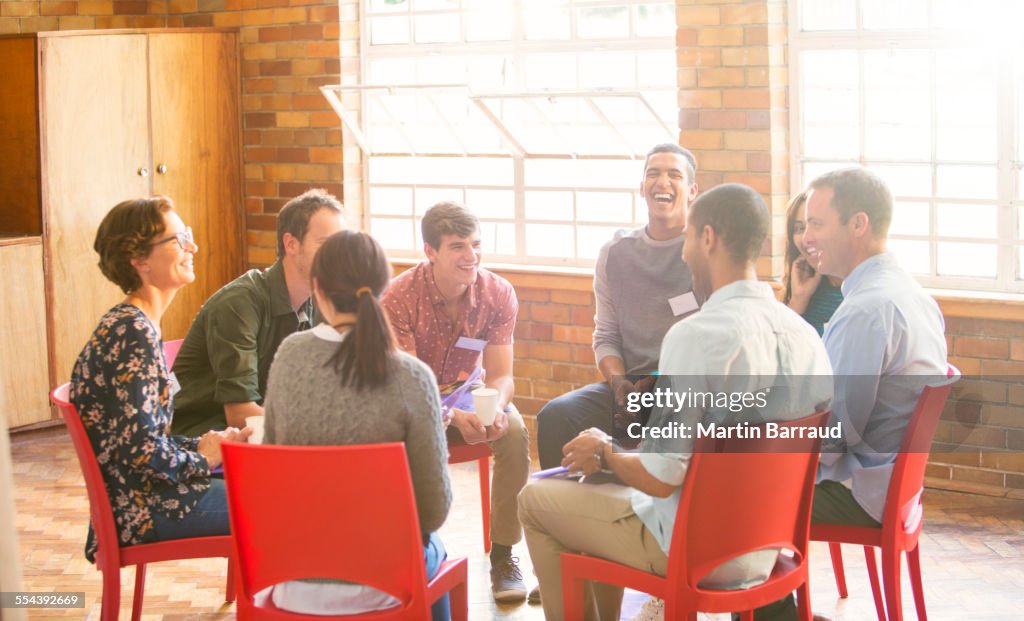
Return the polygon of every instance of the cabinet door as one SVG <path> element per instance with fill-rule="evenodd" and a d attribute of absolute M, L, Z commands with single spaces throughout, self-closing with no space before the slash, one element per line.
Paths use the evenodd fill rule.
<path fill-rule="evenodd" d="M 0 245 L 0 307 L 0 375 L 0 415 L 6 415 L 8 426 L 12 428 L 49 419 L 51 415 L 47 394 L 48 390 L 47 354 L 45 328 L 45 311 L 41 243 L 37 240 L 33 242 L 20 242 L 15 245 Z"/>
<path fill-rule="evenodd" d="M 196 281 L 180 290 L 163 320 L 164 339 L 183 338 L 196 313 L 205 300 L 222 286 L 239 275 L 243 268 L 242 224 L 244 216 L 241 192 L 240 107 L 237 36 L 233 33 L 163 33 L 150 35 L 149 58 L 151 113 L 154 166 L 157 171 L 153 179 L 154 192 L 170 196 L 175 202 L 184 222 L 193 228 L 199 250 L 195 260 Z"/>
<path fill-rule="evenodd" d="M 96 326 L 100 316 L 125 296 L 101 275 L 93 247 L 96 230 L 104 215 L 120 201 L 149 195 L 151 179 L 138 171 L 150 168 L 150 152 L 146 68 L 146 35 L 84 35 L 46 37 L 41 40 L 41 108 L 46 286 L 49 309 L 48 335 L 52 352 L 50 384 L 67 382 L 74 362 Z"/>

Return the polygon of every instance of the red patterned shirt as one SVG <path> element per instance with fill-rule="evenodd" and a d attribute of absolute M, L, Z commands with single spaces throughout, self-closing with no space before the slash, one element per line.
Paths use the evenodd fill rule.
<path fill-rule="evenodd" d="M 465 379 L 474 368 L 481 365 L 482 351 L 457 345 L 463 337 L 483 341 L 490 345 L 510 345 L 513 341 L 513 335 L 518 309 L 518 302 L 512 285 L 505 279 L 483 268 L 478 268 L 477 280 L 467 289 L 460 304 L 457 319 L 453 322 L 444 311 L 445 301 L 434 280 L 433 265 L 428 261 L 423 261 L 392 280 L 382 299 L 382 303 L 388 315 L 400 348 L 415 355 L 432 369 L 441 387 Z"/>

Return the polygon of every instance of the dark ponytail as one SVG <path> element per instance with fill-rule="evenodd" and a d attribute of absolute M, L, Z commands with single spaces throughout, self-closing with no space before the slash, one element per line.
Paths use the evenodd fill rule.
<path fill-rule="evenodd" d="M 388 380 L 389 363 L 396 356 L 390 326 L 378 300 L 390 280 L 391 272 L 389 263 L 380 245 L 369 234 L 346 230 L 333 235 L 324 242 L 314 258 L 311 274 L 323 296 L 333 305 L 335 312 L 356 314 L 356 321 L 348 337 L 343 340 L 331 361 L 341 376 L 343 384 L 353 386 L 358 390 L 380 386 Z"/>

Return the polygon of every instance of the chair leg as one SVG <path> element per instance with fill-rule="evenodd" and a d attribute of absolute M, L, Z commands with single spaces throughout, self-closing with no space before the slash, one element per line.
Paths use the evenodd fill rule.
<path fill-rule="evenodd" d="M 140 621 L 141 613 L 143 606 L 146 575 L 146 564 L 140 563 L 135 566 L 135 582 L 133 598 L 132 616 L 130 621 Z"/>
<path fill-rule="evenodd" d="M 894 549 L 882 549 L 882 575 L 884 587 L 886 606 L 889 614 L 888 621 L 902 621 L 901 586 L 900 575 L 902 550 Z"/>
<path fill-rule="evenodd" d="M 798 619 L 801 621 L 813 621 L 813 613 L 809 591 L 809 582 L 804 582 L 797 590 L 797 597 Z"/>
<path fill-rule="evenodd" d="M 754 615 L 753 610 L 743 610 L 739 614 L 740 621 L 754 621 Z"/>
<path fill-rule="evenodd" d="M 120 567 L 108 567 L 102 570 L 103 578 L 103 591 L 101 609 L 101 621 L 117 621 L 119 616 L 120 608 Z"/>
<path fill-rule="evenodd" d="M 837 542 L 829 542 L 829 549 L 833 568 L 834 576 L 840 598 L 848 598 L 848 592 L 845 575 L 845 570 L 842 555 L 841 544 Z"/>
<path fill-rule="evenodd" d="M 864 550 L 868 573 L 877 614 L 879 621 L 887 621 L 885 608 L 873 546 L 864 546 Z"/>
<path fill-rule="evenodd" d="M 229 556 L 227 566 L 227 575 L 225 591 L 225 602 L 230 603 L 234 602 L 236 598 L 234 583 L 234 576 L 235 568 L 233 559 Z"/>
<path fill-rule="evenodd" d="M 489 553 L 491 549 L 490 524 L 491 518 L 490 477 L 490 461 L 489 457 L 483 457 L 478 460 L 478 471 L 481 499 L 484 551 Z"/>
<path fill-rule="evenodd" d="M 584 617 L 584 610 L 586 603 L 584 602 L 585 584 L 584 579 L 578 576 L 567 573 L 563 563 L 562 590 L 563 588 L 563 609 L 565 621 L 583 621 Z"/>
<path fill-rule="evenodd" d="M 919 621 L 927 621 L 927 616 L 924 596 L 919 554 L 920 550 L 920 543 L 907 553 L 908 566 L 915 604 L 915 607 Z"/>
<path fill-rule="evenodd" d="M 449 601 L 451 617 L 451 621 L 468 621 L 468 594 L 466 582 L 458 582 L 449 593 Z"/>

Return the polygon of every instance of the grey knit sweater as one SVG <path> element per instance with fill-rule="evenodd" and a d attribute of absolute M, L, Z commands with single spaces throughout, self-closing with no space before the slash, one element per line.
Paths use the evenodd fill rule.
<path fill-rule="evenodd" d="M 393 362 L 388 382 L 382 386 L 361 391 L 343 385 L 330 360 L 343 337 L 329 326 L 322 324 L 311 330 L 294 334 L 283 341 L 274 358 L 270 371 L 265 402 L 265 443 L 285 445 L 337 445 L 368 444 L 401 441 L 405 443 L 421 528 L 424 533 L 436 532 L 446 519 L 451 503 L 451 491 L 447 471 L 447 447 L 440 415 L 440 399 L 432 370 L 414 357 L 401 352 Z"/>

